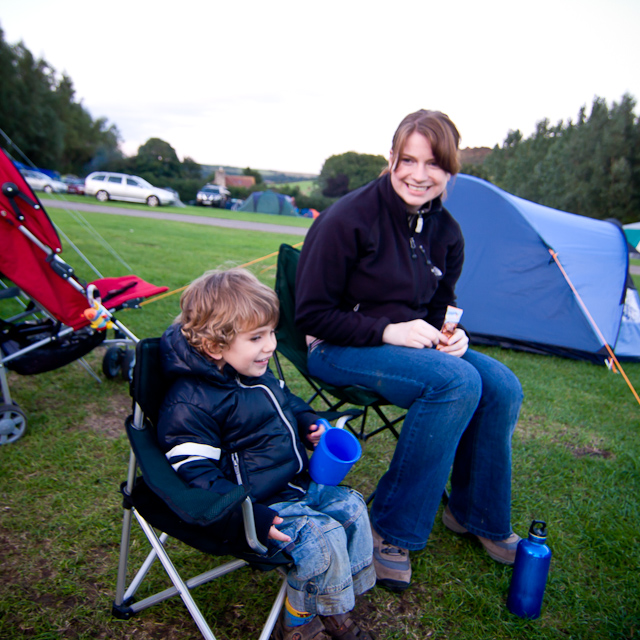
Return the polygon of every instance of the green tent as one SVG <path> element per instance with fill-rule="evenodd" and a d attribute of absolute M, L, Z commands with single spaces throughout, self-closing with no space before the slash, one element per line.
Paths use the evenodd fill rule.
<path fill-rule="evenodd" d="M 623 227 L 628 242 L 638 251 L 640 251 L 640 223 L 634 223 L 632 224 L 628 224 Z"/>
<path fill-rule="evenodd" d="M 238 211 L 243 211 L 258 212 L 276 215 L 281 215 L 296 216 L 296 211 L 289 197 L 274 192 L 270 190 L 252 193 L 245 201 Z"/>

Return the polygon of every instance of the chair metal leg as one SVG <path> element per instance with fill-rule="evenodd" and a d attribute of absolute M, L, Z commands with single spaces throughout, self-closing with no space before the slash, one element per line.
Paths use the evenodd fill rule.
<path fill-rule="evenodd" d="M 273 605 L 261 634 L 258 640 L 269 640 L 279 616 L 281 610 L 284 605 L 286 595 L 287 581 L 285 576 L 276 599 Z"/>
<path fill-rule="evenodd" d="M 124 592 L 125 594 L 131 527 L 131 508 L 124 508 L 123 525 L 121 537 L 119 563 L 115 599 L 114 603 L 116 607 L 120 607 L 123 603 L 125 599 Z M 134 483 L 137 465 L 134 453 L 130 451 L 127 482 L 127 491 L 130 495 Z"/>
<path fill-rule="evenodd" d="M 131 523 L 131 509 L 124 509 L 123 526 L 120 547 L 120 552 L 115 599 L 114 603 L 118 608 L 123 604 L 125 591 L 130 539 Z"/>
<path fill-rule="evenodd" d="M 150 552 L 138 571 L 138 572 L 124 595 L 124 600 L 125 602 L 133 598 L 139 587 L 151 568 L 157 557 L 157 552 L 153 548 Z M 168 536 L 166 533 L 162 533 L 159 537 L 159 542 L 164 546 Z"/>
<path fill-rule="evenodd" d="M 134 512 L 138 521 L 149 541 L 155 550 L 159 559 L 173 584 L 178 592 L 184 603 L 205 640 L 216 640 L 215 636 L 207 623 L 190 593 L 187 586 L 180 576 L 152 527 L 135 511 Z"/>

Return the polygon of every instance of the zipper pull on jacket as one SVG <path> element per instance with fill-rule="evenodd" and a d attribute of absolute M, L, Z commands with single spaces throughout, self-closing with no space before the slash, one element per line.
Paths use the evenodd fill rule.
<path fill-rule="evenodd" d="M 416 248 L 416 244 L 414 239 L 413 236 L 411 236 L 409 242 L 412 252 L 412 256 L 411 254 L 412 259 L 417 259 Z"/>

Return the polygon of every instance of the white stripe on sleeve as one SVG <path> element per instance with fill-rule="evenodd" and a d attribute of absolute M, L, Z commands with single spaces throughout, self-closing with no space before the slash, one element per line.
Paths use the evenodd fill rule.
<path fill-rule="evenodd" d="M 210 445 L 192 442 L 188 442 L 177 445 L 165 454 L 168 460 L 175 457 L 184 456 L 197 456 L 203 459 L 219 460 L 221 456 L 221 449 Z"/>

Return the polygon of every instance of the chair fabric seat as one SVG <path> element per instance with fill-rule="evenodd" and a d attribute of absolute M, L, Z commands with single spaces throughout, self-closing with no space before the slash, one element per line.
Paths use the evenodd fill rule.
<path fill-rule="evenodd" d="M 357 435 L 364 440 L 388 428 L 397 439 L 398 435 L 394 427 L 404 419 L 404 414 L 400 417 L 391 420 L 382 412 L 382 407 L 394 406 L 373 390 L 356 385 L 341 387 L 332 385 L 311 375 L 307 366 L 307 349 L 306 338 L 295 325 L 295 283 L 300 251 L 290 245 L 281 244 L 278 256 L 275 288 L 280 304 L 280 319 L 276 331 L 278 343 L 277 351 L 287 358 L 315 391 L 308 402 L 320 396 L 331 410 L 335 410 L 346 404 L 365 408 L 360 430 Z M 372 408 L 382 420 L 384 426 L 369 433 L 365 432 L 367 408 Z M 321 393 L 326 391 L 335 401 Z"/>

